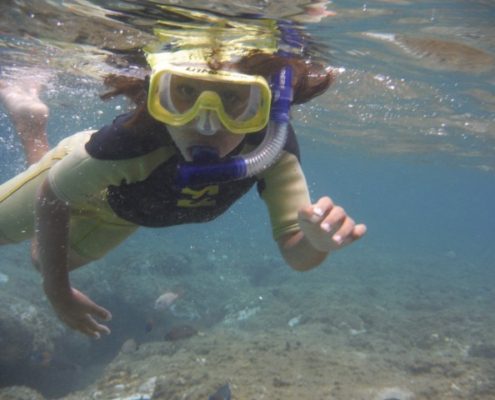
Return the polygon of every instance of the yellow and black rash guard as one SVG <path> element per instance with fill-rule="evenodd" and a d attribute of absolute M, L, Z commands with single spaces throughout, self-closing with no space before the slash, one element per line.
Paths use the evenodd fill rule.
<path fill-rule="evenodd" d="M 162 227 L 180 224 L 210 221 L 223 213 L 256 183 L 258 191 L 268 206 L 275 238 L 298 229 L 297 222 L 297 213 L 300 207 L 309 204 L 309 196 L 306 183 L 300 166 L 298 145 L 292 127 L 282 157 L 259 176 L 225 183 L 195 187 L 177 188 L 174 183 L 177 164 L 184 160 L 170 138 L 165 125 L 157 122 L 147 127 L 146 132 L 140 131 L 139 127 L 129 127 L 125 125 L 130 116 L 126 114 L 115 119 L 113 123 L 92 134 L 82 148 L 72 152 L 51 168 L 49 179 L 56 194 L 76 208 L 90 202 L 92 197 L 104 198 L 115 214 L 122 219 L 141 226 Z M 250 151 L 263 139 L 264 133 L 248 136 L 235 151 L 241 153 Z"/>

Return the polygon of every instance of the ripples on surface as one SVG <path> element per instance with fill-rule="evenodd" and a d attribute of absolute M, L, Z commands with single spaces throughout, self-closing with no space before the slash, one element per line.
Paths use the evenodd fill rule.
<path fill-rule="evenodd" d="M 330 3 L 301 1 L 249 1 L 235 2 L 226 1 L 181 1 L 179 6 L 211 12 L 229 19 L 250 14 L 271 18 L 285 18 L 302 23 L 301 28 L 308 36 L 309 48 L 305 50 L 314 57 L 330 59 L 339 76 L 333 88 L 316 100 L 295 110 L 296 124 L 307 127 L 299 133 L 332 145 L 382 153 L 411 154 L 465 164 L 488 170 L 495 168 L 493 158 L 495 138 L 493 74 L 494 69 L 495 29 L 492 22 L 495 15 L 490 2 L 422 1 L 391 0 L 367 4 L 356 1 Z M 180 2 L 136 1 L 31 1 L 22 2 L 4 1 L 0 7 L 0 45 L 3 78 L 11 79 L 24 70 L 44 75 L 50 89 L 51 106 L 56 108 L 60 98 L 71 97 L 71 93 L 88 88 L 90 95 L 100 88 L 101 77 L 109 72 L 145 74 L 139 48 L 153 40 L 152 29 L 160 21 L 195 23 L 177 14 L 163 9 L 162 5 Z M 71 130 L 70 124 L 63 130 L 68 134 Z M 92 108 L 86 105 L 85 112 L 90 113 Z"/>
<path fill-rule="evenodd" d="M 302 120 L 317 128 L 319 138 L 343 145 L 365 147 L 368 151 L 419 155 L 423 158 L 479 167 L 484 170 L 493 170 L 495 98 L 493 88 L 494 48 L 493 8 L 486 2 L 425 2 L 387 1 L 366 8 L 359 2 L 346 3 L 346 8 L 335 8 L 338 16 L 324 21 L 322 28 L 308 27 L 317 40 L 330 40 L 332 62 L 341 72 L 335 87 L 316 102 L 302 108 Z"/>

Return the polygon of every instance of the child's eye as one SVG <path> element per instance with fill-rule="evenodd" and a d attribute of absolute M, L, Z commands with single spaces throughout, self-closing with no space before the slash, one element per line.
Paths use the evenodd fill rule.
<path fill-rule="evenodd" d="M 185 84 L 182 84 L 177 87 L 178 94 L 183 98 L 186 99 L 190 99 L 195 98 L 196 94 L 196 92 L 195 88 L 189 85 Z"/>
<path fill-rule="evenodd" d="M 236 104 L 240 101 L 240 97 L 239 96 L 236 92 L 232 91 L 225 91 L 221 93 L 221 97 L 224 104 L 229 104 L 230 102 L 230 105 L 235 104 Z"/>

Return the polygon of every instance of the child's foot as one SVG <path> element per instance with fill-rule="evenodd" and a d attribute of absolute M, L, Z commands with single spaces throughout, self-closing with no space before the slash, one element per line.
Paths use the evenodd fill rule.
<path fill-rule="evenodd" d="M 39 160 L 48 150 L 48 143 L 46 133 L 46 127 L 49 111 L 48 107 L 43 103 L 39 97 L 40 84 L 28 81 L 12 83 L 8 83 L 0 80 L 0 100 L 4 105 L 7 110 L 20 138 L 27 157 L 28 163 L 31 164 Z"/>

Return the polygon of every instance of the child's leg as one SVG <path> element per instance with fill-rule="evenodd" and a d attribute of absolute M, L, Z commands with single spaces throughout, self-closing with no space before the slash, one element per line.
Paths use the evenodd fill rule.
<path fill-rule="evenodd" d="M 39 96 L 40 84 L 33 81 L 27 81 L 12 83 L 8 83 L 4 81 L 0 81 L 0 98 L 8 112 L 15 128 L 19 136 L 27 158 L 28 164 L 32 164 L 38 161 L 49 149 L 46 131 L 46 127 L 49 111 L 47 106 L 40 100 Z"/>

